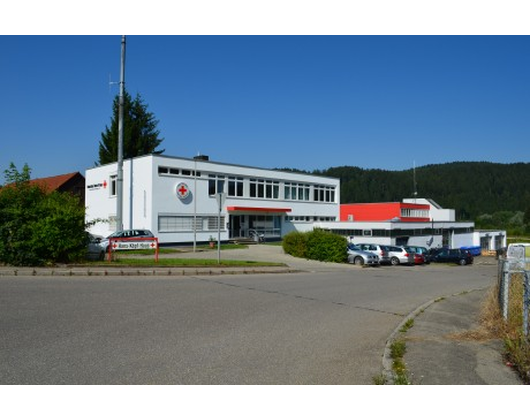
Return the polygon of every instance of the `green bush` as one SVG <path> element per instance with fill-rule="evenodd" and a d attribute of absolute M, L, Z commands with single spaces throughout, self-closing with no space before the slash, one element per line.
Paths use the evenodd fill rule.
<path fill-rule="evenodd" d="M 346 238 L 336 234 L 319 229 L 316 229 L 308 233 L 306 258 L 316 260 L 330 262 L 339 262 L 341 263 L 345 261 L 347 257 L 347 242 Z"/>
<path fill-rule="evenodd" d="M 284 236 L 282 243 L 282 245 L 284 252 L 295 257 L 302 258 L 306 258 L 307 248 L 307 234 L 301 232 L 293 231 Z"/>
<path fill-rule="evenodd" d="M 283 248 L 286 253 L 297 257 L 329 262 L 344 262 L 347 257 L 347 242 L 345 238 L 339 235 L 319 229 L 314 230 L 306 233 L 296 232 L 292 232 L 286 235 L 283 240 Z"/>
<path fill-rule="evenodd" d="M 65 263 L 81 259 L 86 254 L 87 236 L 85 232 L 84 209 L 80 204 L 79 199 L 67 193 L 52 192 L 48 193 L 37 185 L 31 185 L 29 181 L 29 170 L 25 169 L 27 173 L 19 174 L 12 164 L 10 173 L 6 172 L 6 178 L 10 184 L 0 189 L 0 261 L 6 264 L 21 266 L 36 266 L 60 262 Z"/>

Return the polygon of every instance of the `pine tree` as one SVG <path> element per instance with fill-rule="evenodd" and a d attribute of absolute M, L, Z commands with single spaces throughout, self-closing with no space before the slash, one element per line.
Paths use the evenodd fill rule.
<path fill-rule="evenodd" d="M 160 133 L 157 127 L 159 121 L 155 119 L 154 114 L 148 111 L 146 105 L 138 93 L 133 101 L 128 92 L 124 92 L 124 99 L 123 147 L 123 158 L 126 159 L 153 153 L 158 154 L 163 153 L 165 149 L 157 150 L 164 139 L 159 137 Z M 106 126 L 105 131 L 101 133 L 101 140 L 99 144 L 99 165 L 115 162 L 118 160 L 118 133 L 119 111 L 119 96 L 116 96 L 113 103 L 113 115 L 110 127 Z"/>

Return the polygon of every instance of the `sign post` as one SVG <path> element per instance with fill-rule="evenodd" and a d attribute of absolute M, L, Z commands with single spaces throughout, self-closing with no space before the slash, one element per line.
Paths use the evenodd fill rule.
<path fill-rule="evenodd" d="M 218 264 L 220 264 L 220 258 L 221 260 L 220 251 L 220 246 L 221 242 L 220 238 L 221 226 L 221 212 L 225 199 L 225 194 L 224 192 L 220 192 L 216 194 L 216 198 L 218 206 Z"/>

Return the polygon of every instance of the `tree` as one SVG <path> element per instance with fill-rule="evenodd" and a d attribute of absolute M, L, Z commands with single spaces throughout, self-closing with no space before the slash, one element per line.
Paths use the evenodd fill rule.
<path fill-rule="evenodd" d="M 138 93 L 134 101 L 126 90 L 124 96 L 123 146 L 123 158 L 126 159 L 153 153 L 158 154 L 163 153 L 165 149 L 157 150 L 164 139 L 159 137 L 160 133 L 157 127 L 159 121 L 155 119 L 154 114 L 147 111 L 147 106 Z M 110 127 L 106 126 L 105 130 L 101 135 L 101 140 L 99 143 L 99 165 L 115 162 L 118 160 L 118 134 L 119 112 L 119 96 L 116 96 L 113 103 L 113 114 Z"/>
<path fill-rule="evenodd" d="M 53 192 L 48 194 L 44 188 L 29 182 L 30 169 L 26 164 L 20 173 L 12 163 L 9 169 L 5 171 L 6 185 L 0 189 L 0 261 L 4 263 L 19 266 L 31 266 L 49 264 L 60 262 L 65 263 L 81 259 L 85 253 L 88 238 L 85 231 L 85 211 L 78 198 L 68 193 Z"/>
<path fill-rule="evenodd" d="M 27 163 L 23 166 L 22 172 L 19 172 L 13 162 L 11 162 L 9 168 L 4 171 L 4 177 L 7 185 L 12 184 L 16 184 L 18 185 L 24 183 L 29 182 L 31 175 L 31 170 L 27 164 Z"/>

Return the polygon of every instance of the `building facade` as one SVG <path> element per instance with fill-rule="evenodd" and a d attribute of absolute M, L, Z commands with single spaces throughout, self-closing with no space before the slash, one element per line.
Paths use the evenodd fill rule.
<path fill-rule="evenodd" d="M 416 198 L 397 203 L 340 204 L 340 179 L 215 162 L 202 155 L 192 159 L 159 155 L 147 155 L 123 161 L 123 229 L 150 229 L 162 244 L 208 242 L 219 237 L 223 241 L 260 236 L 267 240 L 278 240 L 291 231 L 308 231 L 319 228 L 337 233 L 356 243 L 370 242 L 386 245 L 408 245 L 455 248 L 477 246 L 491 250 L 506 246 L 506 232 L 475 232 L 474 222 L 455 222 L 455 210 L 444 209 L 432 200 Z M 117 162 L 86 170 L 86 222 L 96 221 L 90 229 L 93 234 L 107 236 L 116 231 L 117 191 Z"/>
<path fill-rule="evenodd" d="M 268 239 L 279 239 L 292 230 L 305 231 L 313 229 L 313 223 L 335 221 L 339 220 L 340 180 L 333 178 L 213 162 L 205 156 L 199 156 L 193 159 L 156 155 L 149 155 L 123 161 L 123 229 L 140 228 L 151 230 L 161 243 L 177 243 L 206 242 L 219 234 L 222 241 L 248 237 L 254 232 Z M 88 222 L 98 220 L 90 229 L 91 233 L 106 236 L 116 230 L 117 188 L 117 163 L 113 163 L 86 170 L 86 218 Z"/>
<path fill-rule="evenodd" d="M 316 227 L 328 230 L 346 237 L 353 243 L 374 243 L 382 245 L 411 246 L 422 246 L 428 248 L 436 248 L 443 247 L 456 248 L 474 246 L 474 222 L 454 222 L 450 221 L 440 222 L 412 222 L 387 220 L 389 221 L 375 221 L 328 223 L 323 222 L 315 224 Z"/>
<path fill-rule="evenodd" d="M 456 222 L 454 209 L 445 209 L 434 201 L 430 199 L 418 198 L 408 198 L 401 202 L 379 203 L 342 204 L 340 212 L 341 225 L 321 223 L 317 226 L 348 237 L 350 242 L 359 243 L 371 242 L 383 245 L 412 246 L 421 246 L 429 248 L 450 247 L 448 248 L 477 247 L 484 251 L 492 251 L 506 246 L 506 231 L 475 231 L 474 222 Z"/>
<path fill-rule="evenodd" d="M 367 203 L 341 204 L 340 213 L 340 221 L 369 221 L 398 220 L 408 222 L 425 222 L 430 221 L 429 214 L 430 206 L 426 204 L 420 204 L 400 202 L 392 202 L 388 203 Z"/>

